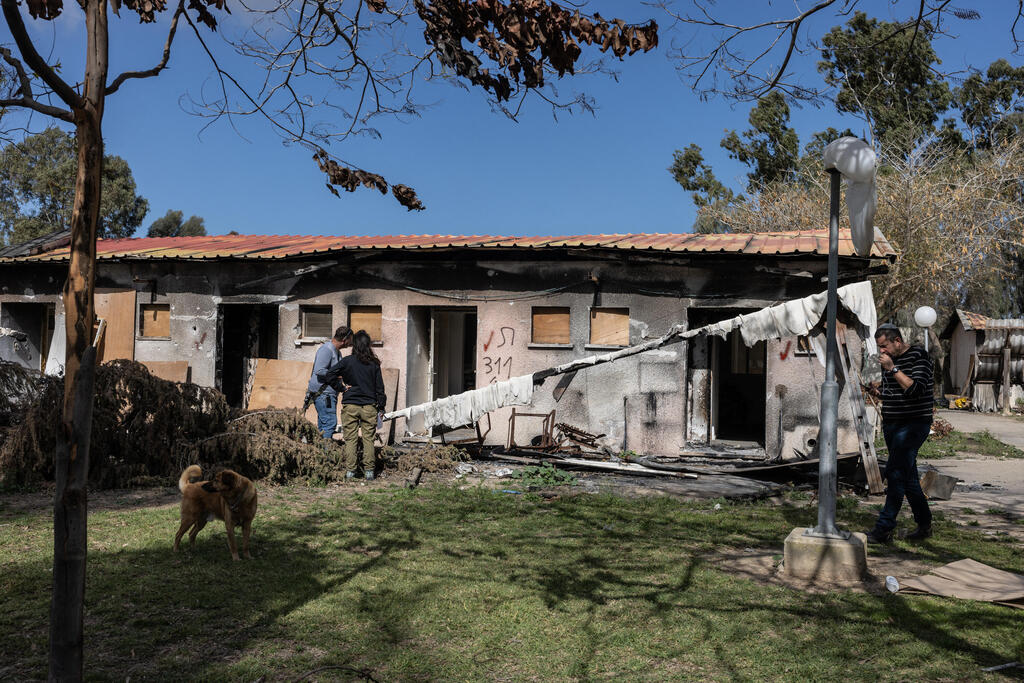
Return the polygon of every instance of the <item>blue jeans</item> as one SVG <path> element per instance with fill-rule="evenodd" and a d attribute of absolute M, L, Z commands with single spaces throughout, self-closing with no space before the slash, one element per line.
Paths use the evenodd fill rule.
<path fill-rule="evenodd" d="M 318 430 L 324 439 L 331 439 L 334 433 L 338 423 L 337 414 L 337 396 L 326 391 L 319 395 L 314 402 L 318 417 Z"/>
<path fill-rule="evenodd" d="M 926 497 L 921 489 L 916 461 L 919 448 L 925 441 L 929 434 L 931 423 L 930 419 L 912 422 L 889 424 L 883 423 L 883 433 L 888 450 L 888 459 L 885 470 L 887 485 L 886 501 L 875 525 L 875 532 L 887 533 L 895 528 L 904 495 L 909 503 L 918 527 L 929 527 L 933 521 Z"/>

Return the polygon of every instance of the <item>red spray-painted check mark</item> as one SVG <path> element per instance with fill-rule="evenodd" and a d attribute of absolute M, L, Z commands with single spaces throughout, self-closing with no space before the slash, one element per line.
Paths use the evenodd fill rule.
<path fill-rule="evenodd" d="M 484 344 L 483 348 L 485 352 L 486 352 L 493 339 L 494 333 L 494 331 L 492 330 L 488 339 Z"/>
<path fill-rule="evenodd" d="M 791 345 L 791 341 L 787 341 L 786 347 L 785 347 L 784 351 L 780 353 L 780 360 L 784 361 L 787 357 L 789 353 Z"/>

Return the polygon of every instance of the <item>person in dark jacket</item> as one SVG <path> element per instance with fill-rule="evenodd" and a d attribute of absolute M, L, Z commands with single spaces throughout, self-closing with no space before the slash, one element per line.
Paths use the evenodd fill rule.
<path fill-rule="evenodd" d="M 374 480 L 375 460 L 374 439 L 378 414 L 384 411 L 386 398 L 379 358 L 373 353 L 370 335 L 364 330 L 359 330 L 352 337 L 353 352 L 342 360 L 342 379 L 347 386 L 342 397 L 342 425 L 347 472 L 346 479 L 354 478 L 360 465 L 357 450 L 357 437 L 362 437 L 362 464 L 366 480 Z"/>
<path fill-rule="evenodd" d="M 874 527 L 867 535 L 868 543 L 886 543 L 891 540 L 904 495 L 909 502 L 917 528 L 906 536 L 906 540 L 923 540 L 932 535 L 932 516 L 926 497 L 921 488 L 917 466 L 918 451 L 929 435 L 933 416 L 933 371 L 931 359 L 923 348 L 906 344 L 898 327 L 890 324 L 880 325 L 875 335 L 879 350 L 879 361 L 882 371 L 882 383 L 871 388 L 871 393 L 882 400 L 882 428 L 888 452 L 885 474 L 887 485 L 886 500 Z"/>

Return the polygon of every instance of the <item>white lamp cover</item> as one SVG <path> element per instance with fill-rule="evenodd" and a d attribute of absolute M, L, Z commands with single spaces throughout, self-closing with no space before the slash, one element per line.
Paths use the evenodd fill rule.
<path fill-rule="evenodd" d="M 915 323 L 921 327 L 929 327 L 933 325 L 937 318 L 936 310 L 929 306 L 923 306 L 916 309 L 914 315 Z"/>
<path fill-rule="evenodd" d="M 855 251 L 859 256 L 868 257 L 874 242 L 874 219 L 877 209 L 877 196 L 875 186 L 875 171 L 877 160 L 874 150 L 863 140 L 850 136 L 845 136 L 834 141 L 825 148 L 823 155 L 825 170 L 838 170 L 848 181 L 846 198 L 850 216 L 851 230 Z"/>

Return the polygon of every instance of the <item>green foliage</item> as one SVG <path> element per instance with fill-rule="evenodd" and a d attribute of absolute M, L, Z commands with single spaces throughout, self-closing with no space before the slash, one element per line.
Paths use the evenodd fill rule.
<path fill-rule="evenodd" d="M 748 177 L 750 185 L 763 182 L 781 181 L 788 177 L 796 166 L 799 155 L 799 140 L 795 129 L 788 126 L 790 111 L 781 93 L 773 92 L 760 99 L 749 115 L 750 129 L 741 133 L 730 131 L 721 141 L 720 145 L 729 152 L 729 156 L 751 167 Z M 694 203 L 699 207 L 714 205 L 726 205 L 741 198 L 719 181 L 704 160 L 701 148 L 694 143 L 682 150 L 674 151 L 673 163 L 669 170 L 676 181 L 689 192 Z M 699 220 L 695 230 L 705 233 L 728 232 L 727 225 Z"/>
<path fill-rule="evenodd" d="M 164 216 L 156 220 L 149 226 L 147 237 L 205 236 L 206 232 L 204 219 L 194 215 L 183 221 L 183 212 L 176 210 L 168 210 Z"/>
<path fill-rule="evenodd" d="M 693 201 L 698 207 L 720 201 L 730 202 L 734 197 L 734 193 L 715 178 L 711 169 L 704 161 L 701 148 L 694 143 L 681 150 L 674 151 L 673 163 L 669 170 L 676 181 L 686 190 L 691 192 Z"/>
<path fill-rule="evenodd" d="M 731 130 L 721 142 L 721 146 L 729 152 L 729 156 L 753 168 L 747 177 L 751 184 L 786 180 L 796 166 L 799 154 L 799 140 L 796 130 L 788 126 L 790 114 L 790 109 L 781 93 L 774 91 L 759 99 L 748 118 L 751 128 L 741 134 Z"/>
<path fill-rule="evenodd" d="M 566 485 L 574 485 L 577 480 L 573 474 L 556 468 L 546 462 L 539 466 L 531 466 L 525 467 L 513 474 L 512 478 L 518 479 L 525 486 L 548 487 Z"/>
<path fill-rule="evenodd" d="M 8 144 L 0 153 L 0 242 L 8 244 L 19 243 L 48 233 L 67 229 L 70 225 L 77 168 L 77 154 L 74 136 L 55 127 L 51 127 L 18 143 Z M 148 210 L 148 201 L 136 193 L 136 185 L 126 160 L 116 156 L 106 155 L 103 162 L 102 191 L 97 235 L 102 238 L 128 237 L 140 226 Z"/>
<path fill-rule="evenodd" d="M 948 84 L 938 76 L 937 67 L 941 62 L 932 47 L 931 40 L 935 33 L 934 27 L 926 20 L 917 31 L 912 26 L 869 18 L 864 12 L 856 12 L 844 27 L 836 26 L 822 38 L 822 60 L 817 67 L 827 84 L 839 89 L 835 101 L 838 112 L 849 112 L 866 118 L 870 123 L 876 140 L 881 144 L 895 143 L 909 145 L 934 128 L 934 124 L 951 103 L 952 97 Z"/>
<path fill-rule="evenodd" d="M 864 118 L 883 164 L 879 174 L 900 180 L 889 188 L 915 186 L 905 198 L 895 191 L 880 197 L 879 225 L 884 225 L 902 259 L 888 278 L 881 278 L 880 301 L 936 297 L 940 306 L 973 308 L 998 317 L 1024 315 L 1024 253 L 1015 223 L 1024 193 L 1017 182 L 1004 183 L 992 169 L 1001 165 L 989 158 L 1006 154 L 1005 143 L 1018 137 L 1024 121 L 1024 70 L 1001 58 L 961 82 L 956 88 L 939 73 L 940 62 L 931 44 L 936 32 L 932 25 L 880 21 L 858 11 L 844 25 L 834 27 L 822 38 L 819 71 L 827 84 L 836 88 L 835 111 L 854 113 Z M 782 92 L 774 91 L 759 99 L 749 114 L 749 130 L 728 132 L 720 146 L 750 169 L 741 195 L 719 181 L 696 144 L 675 152 L 671 172 L 700 209 L 693 229 L 700 232 L 758 231 L 823 227 L 810 199 L 822 195 L 816 181 L 820 176 L 821 152 L 827 143 L 853 131 L 832 129 L 811 133 L 801 155 L 797 154 L 798 135 L 789 125 L 789 106 Z M 978 245 L 978 235 L 1000 231 L 1007 233 L 989 252 L 979 256 L 977 247 L 957 253 L 963 247 L 947 248 L 950 234 L 965 243 Z M 945 280 L 956 284 L 941 291 L 890 292 L 892 283 L 937 282 Z M 950 217 L 938 215 L 950 199 L 959 203 L 954 210 L 955 230 L 950 229 Z M 898 243 L 913 225 L 922 226 L 908 243 Z M 981 216 L 986 207 L 1003 207 L 1003 215 Z M 936 264 L 948 264 L 956 273 L 936 274 Z M 960 117 L 945 117 L 939 130 L 935 125 L 953 106 Z M 953 258 L 939 259 L 932 245 Z M 930 204 L 923 200 L 937 196 L 943 201 Z M 921 215 L 909 215 L 921 205 Z"/>
<path fill-rule="evenodd" d="M 1006 59 L 999 59 L 989 65 L 984 78 L 980 72 L 973 72 L 953 94 L 953 102 L 961 112 L 961 118 L 971 136 L 970 146 L 981 149 L 990 149 L 995 141 L 1019 134 L 1024 123 L 1024 67 L 1013 67 Z"/>

